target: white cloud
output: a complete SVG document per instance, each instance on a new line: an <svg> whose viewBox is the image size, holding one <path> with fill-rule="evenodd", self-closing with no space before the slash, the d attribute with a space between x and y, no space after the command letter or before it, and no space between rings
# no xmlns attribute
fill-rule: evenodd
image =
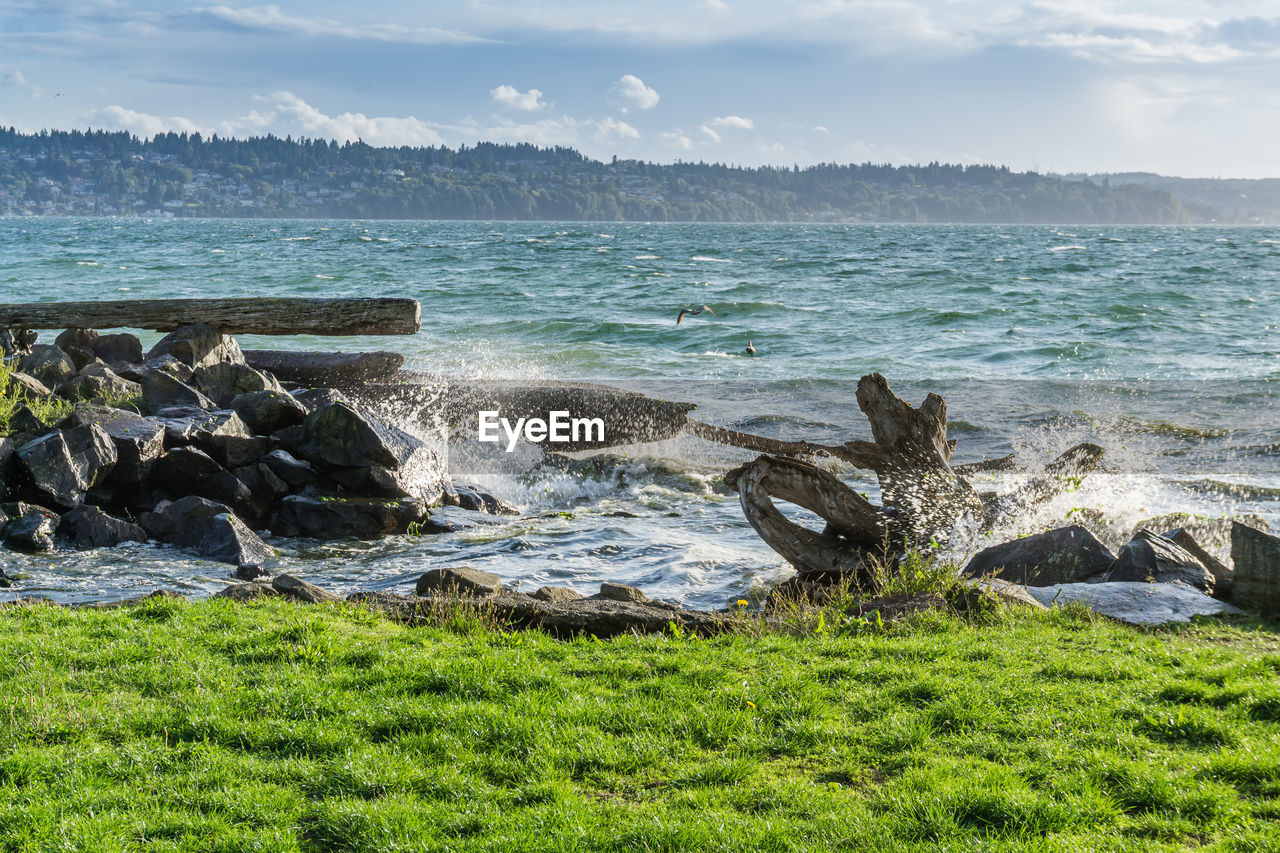
<svg viewBox="0 0 1280 853"><path fill-rule="evenodd" d="M732 129L751 130L755 128L754 120L736 115L731 115L713 118L709 123L710 127Z"/></svg>
<svg viewBox="0 0 1280 853"><path fill-rule="evenodd" d="M147 138L170 131L192 133L206 130L189 119L181 117L164 118L128 109L118 105L112 105L107 107L91 111L85 115L90 125L109 130L121 130L130 132L140 137Z"/></svg>
<svg viewBox="0 0 1280 853"><path fill-rule="evenodd" d="M597 142L604 143L619 141L626 139L639 139L640 135L636 128L625 122L609 117L595 123L596 128L593 137Z"/></svg>
<svg viewBox="0 0 1280 853"><path fill-rule="evenodd" d="M656 106L660 98L659 93L645 84L642 80L634 75L628 74L615 81L608 93L609 102L620 108L625 113L630 109L647 110Z"/></svg>
<svg viewBox="0 0 1280 853"><path fill-rule="evenodd" d="M417 27L394 23L351 23L322 18L306 18L288 15L277 5L239 7L218 6L201 7L196 10L226 23L249 29L260 29L306 36L324 36L417 44L456 44L482 42L489 40L461 32L434 27Z"/></svg>
<svg viewBox="0 0 1280 853"><path fill-rule="evenodd" d="M681 132L664 132L660 136L675 146L684 150L689 150L693 148L693 142L690 137Z"/></svg>
<svg viewBox="0 0 1280 853"><path fill-rule="evenodd" d="M823 134L825 135L830 133L829 129L824 126L820 125L815 125L812 129L813 132Z"/></svg>
<svg viewBox="0 0 1280 853"><path fill-rule="evenodd" d="M725 12L729 10L729 4L723 0L701 0L701 4L703 7L715 12Z"/></svg>
<svg viewBox="0 0 1280 853"><path fill-rule="evenodd" d="M14 87L19 88L25 91L33 98L39 98L42 91L40 87L28 81L23 73L16 69L5 73L0 79L0 86L7 87Z"/></svg>
<svg viewBox="0 0 1280 853"><path fill-rule="evenodd" d="M700 127L700 131L708 137L709 137L712 142L717 144L721 142L722 138L720 134L708 126L704 125Z"/></svg>
<svg viewBox="0 0 1280 853"><path fill-rule="evenodd" d="M489 91L493 101L504 108L525 111L535 111L543 108L548 105L541 100L543 93L537 89L531 89L526 92L521 92L511 85L501 85Z"/></svg>

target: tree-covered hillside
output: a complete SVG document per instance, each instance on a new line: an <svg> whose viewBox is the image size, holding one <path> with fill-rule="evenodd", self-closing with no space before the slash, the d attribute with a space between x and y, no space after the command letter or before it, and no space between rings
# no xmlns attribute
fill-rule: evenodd
<svg viewBox="0 0 1280 853"><path fill-rule="evenodd" d="M1189 221L1188 212L1169 191L1142 185L1114 185L1014 172L1002 167L935 164L899 167L872 164L745 168L707 163L655 164L632 160L594 161L571 149L485 143L463 148L374 148L364 144L268 136L243 140L170 133L146 141L125 132L59 131L26 134L0 128L0 214L565 220L822 221L1050 223L1179 223Z"/></svg>

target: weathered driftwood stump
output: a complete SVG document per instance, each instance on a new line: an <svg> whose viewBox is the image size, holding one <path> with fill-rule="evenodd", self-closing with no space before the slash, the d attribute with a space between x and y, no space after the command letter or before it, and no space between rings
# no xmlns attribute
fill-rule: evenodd
<svg viewBox="0 0 1280 853"><path fill-rule="evenodd" d="M725 483L738 491L744 514L762 539L797 569L802 584L864 583L872 560L891 565L908 551L944 544L957 529L986 529L1064 491L1096 466L1104 450L1093 444L1077 445L1046 467L1045 473L1009 495L980 497L961 472L1003 466L1003 461L955 469L949 464L957 442L947 439L946 403L939 395L929 394L917 410L894 394L882 374L863 376L856 391L859 407L869 420L874 441L851 441L837 447L799 442L773 442L767 439L735 440L732 431L709 427L695 431L707 437L774 451L727 473ZM793 457L811 454L832 456L877 474L882 502L878 507L828 472ZM827 524L820 533L787 519L772 502L778 498L817 513Z"/></svg>

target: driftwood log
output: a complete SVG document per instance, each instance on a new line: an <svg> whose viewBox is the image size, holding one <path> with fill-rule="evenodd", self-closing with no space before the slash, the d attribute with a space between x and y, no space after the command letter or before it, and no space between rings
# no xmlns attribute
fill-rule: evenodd
<svg viewBox="0 0 1280 853"><path fill-rule="evenodd" d="M980 496L958 469L949 466L956 443L947 438L946 401L930 393L918 410L895 395L881 374L863 376L857 388L858 405L870 422L873 441L852 441L836 446L791 442L774 443L767 439L739 440L744 434L697 426L694 433L773 451L728 472L724 481L738 492L744 514L761 538L798 570L801 583L826 584L842 578L864 583L872 560L891 565L909 550L942 544L958 529L989 529L1005 518L1021 513L1075 485L1097 465L1104 451L1095 444L1078 444L1047 466L1044 473L1007 496ZM817 453L834 457L875 473L880 484L881 502L878 507L826 471L793 457ZM827 523L820 533L789 520L772 502L777 498L813 511ZM1005 467L1003 459L980 466Z"/></svg>
<svg viewBox="0 0 1280 853"><path fill-rule="evenodd" d="M225 334L298 335L415 335L420 327L420 305L415 299L365 298L334 299L255 297L251 298L142 300L0 304L0 329L133 328L168 332L199 322L218 328Z"/></svg>

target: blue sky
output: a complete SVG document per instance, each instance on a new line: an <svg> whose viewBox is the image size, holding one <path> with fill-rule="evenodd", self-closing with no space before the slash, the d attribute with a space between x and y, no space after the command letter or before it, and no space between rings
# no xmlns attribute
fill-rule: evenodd
<svg viewBox="0 0 1280 853"><path fill-rule="evenodd" d="M385 2L244 3L239 0L0 0L0 123L24 129L88 127L131 130L145 136L171 129L241 136L275 133L367 141L379 145L471 144L483 140L572 145L590 155L785 165L821 162L981 162L1058 172L1146 170L1185 176L1280 177L1280 3L1275 0L929 0L730 0Z"/></svg>

